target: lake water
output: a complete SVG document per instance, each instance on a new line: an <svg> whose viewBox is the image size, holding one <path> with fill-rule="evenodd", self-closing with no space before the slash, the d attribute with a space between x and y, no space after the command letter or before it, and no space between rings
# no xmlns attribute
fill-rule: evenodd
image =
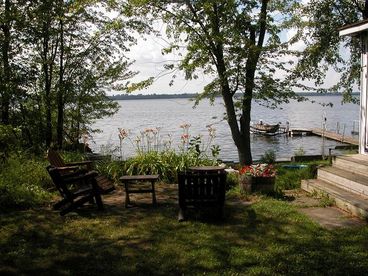
<svg viewBox="0 0 368 276"><path fill-rule="evenodd" d="M186 123L190 124L189 133L191 137L201 135L204 146L210 138L206 125L212 125L216 130L216 136L213 142L221 147L220 158L227 161L238 161L237 151L232 139L227 122L223 120L225 110L221 98L217 98L213 106L207 101L203 101L193 110L193 103L188 99L168 99L134 100L118 101L121 109L113 117L105 118L97 121L93 126L103 132L93 134L93 140L89 143L94 152L104 152L108 149L118 149L120 142L118 135L118 128L128 129L130 134L123 142L123 157L126 158L135 154L136 149L135 142L137 136L141 136L141 132L148 128L159 128L159 145L172 141L171 147L179 150L183 129L179 126ZM338 122L340 126L340 133L342 133L345 125L345 135L350 135L353 128L353 121L359 119L359 106L355 104L341 104L342 97L338 96L317 96L308 98L317 102L326 103L332 103L333 107L320 105L316 103L291 101L291 103L282 105L279 109L269 109L257 104L253 104L252 115L252 121L257 122L261 120L271 124L280 122L284 125L288 120L291 128L309 128L322 127L323 118L326 117L326 125L328 130L336 130ZM256 135L251 135L251 142L253 159L259 159L267 150L275 150L277 159L290 158L295 152L302 151L307 155L322 154L322 138L313 136L291 137L284 135L268 137ZM324 142L325 154L328 148L333 147L340 143L330 140ZM114 154L120 155L119 149Z"/></svg>

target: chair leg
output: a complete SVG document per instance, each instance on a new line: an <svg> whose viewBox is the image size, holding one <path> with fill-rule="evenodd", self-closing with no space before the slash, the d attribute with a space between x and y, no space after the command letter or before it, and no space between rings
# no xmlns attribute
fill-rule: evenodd
<svg viewBox="0 0 368 276"><path fill-rule="evenodd" d="M152 190L152 202L154 206L157 205L155 190L155 186L153 185L155 185L155 181L153 181L151 182Z"/></svg>
<svg viewBox="0 0 368 276"><path fill-rule="evenodd" d="M99 210L103 210L104 208L104 207L100 193L96 193L95 195L95 199L97 206Z"/></svg>
<svg viewBox="0 0 368 276"><path fill-rule="evenodd" d="M90 200L92 198L89 196L87 197L85 197L73 202L71 202L69 206L65 208L60 211L60 215L63 216L68 213L81 206Z"/></svg>
<svg viewBox="0 0 368 276"><path fill-rule="evenodd" d="M129 186L128 188L129 184L128 183L124 183L125 185L125 208L129 208L127 207L130 205L129 190Z"/></svg>
<svg viewBox="0 0 368 276"><path fill-rule="evenodd" d="M65 199L61 199L61 200L54 204L53 207L54 210L58 210L59 209L69 201Z"/></svg>
<svg viewBox="0 0 368 276"><path fill-rule="evenodd" d="M179 211L178 217L178 221L181 222L185 220L185 210L184 208L180 208Z"/></svg>
<svg viewBox="0 0 368 276"><path fill-rule="evenodd" d="M92 202L95 201L99 210L103 210L104 208L103 204L99 187L95 178L93 179L92 180L92 184L91 182L93 189L93 193Z"/></svg>
<svg viewBox="0 0 368 276"><path fill-rule="evenodd" d="M218 217L219 219L223 219L224 217L224 209L223 211L224 207L223 206L219 206L217 212Z"/></svg>

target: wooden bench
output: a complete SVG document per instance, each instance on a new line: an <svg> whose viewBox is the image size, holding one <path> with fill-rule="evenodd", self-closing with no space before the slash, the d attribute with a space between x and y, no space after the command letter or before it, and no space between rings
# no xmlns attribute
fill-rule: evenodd
<svg viewBox="0 0 368 276"><path fill-rule="evenodd" d="M214 208L217 213L218 217L222 217L223 213L223 208L225 200L226 171L222 170L212 171L211 170L179 172L178 174L179 192L179 214L178 218L180 222L185 219L185 212L188 206L191 206L197 208L209 207Z"/></svg>
<svg viewBox="0 0 368 276"><path fill-rule="evenodd" d="M120 177L120 181L124 184L125 192L125 205L126 209L130 204L130 201L129 194L134 193L152 193L152 205L156 205L155 182L159 179L159 175L134 175L130 176L124 176ZM136 183L143 183L146 182L150 182L152 187L148 188L130 188L131 184Z"/></svg>

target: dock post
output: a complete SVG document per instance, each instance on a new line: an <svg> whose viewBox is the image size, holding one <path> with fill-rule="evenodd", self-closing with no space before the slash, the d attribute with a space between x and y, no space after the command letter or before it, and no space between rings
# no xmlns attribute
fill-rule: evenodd
<svg viewBox="0 0 368 276"><path fill-rule="evenodd" d="M331 167L332 163L332 148L329 148L329 164Z"/></svg>
<svg viewBox="0 0 368 276"><path fill-rule="evenodd" d="M353 127L352 134L356 133L355 132L355 121L353 121Z"/></svg>
<svg viewBox="0 0 368 276"><path fill-rule="evenodd" d="M342 141L340 142L344 142L345 131L346 125L345 123L343 126L343 128Z"/></svg>
<svg viewBox="0 0 368 276"><path fill-rule="evenodd" d="M326 125L327 119L328 118L324 117L324 120L322 124L323 128L322 129L322 153L321 153L323 160L325 156L325 149L324 151L325 145L325 137Z"/></svg>

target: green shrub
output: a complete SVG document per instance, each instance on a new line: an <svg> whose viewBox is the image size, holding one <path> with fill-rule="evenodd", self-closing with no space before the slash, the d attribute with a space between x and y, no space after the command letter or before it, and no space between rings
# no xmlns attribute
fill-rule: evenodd
<svg viewBox="0 0 368 276"><path fill-rule="evenodd" d="M17 136L21 135L20 134L20 130L9 125L6 125L0 124L0 163L4 162L8 155L10 151L15 150L19 147L20 144Z"/></svg>
<svg viewBox="0 0 368 276"><path fill-rule="evenodd" d="M75 151L59 151L59 153L63 159L65 163L67 163L81 161L85 159L85 154L81 152Z"/></svg>
<svg viewBox="0 0 368 276"><path fill-rule="evenodd" d="M51 193L47 191L53 186L45 168L47 164L46 162L30 157L24 156L19 156L12 154L9 157L5 163L1 165L0 176L0 208L19 207L30 207L42 204L49 200L51 196Z"/></svg>
<svg viewBox="0 0 368 276"><path fill-rule="evenodd" d="M296 169L290 169L281 167L281 166L277 168L276 186L276 190L280 191L283 190L293 189L300 188L301 180L315 178L316 173L316 169L318 165L318 164L314 163L310 163L306 168Z"/></svg>
<svg viewBox="0 0 368 276"><path fill-rule="evenodd" d="M190 151L183 153L178 153L172 150L168 150L163 152L152 151L146 153L142 153L125 161L112 161L100 162L96 165L96 169L101 173L107 175L114 180L118 180L119 177L123 175L150 174L158 174L161 176L161 180L167 183L173 183L177 182L177 172L184 170L192 166L213 165L213 160L200 158L195 152Z"/></svg>
<svg viewBox="0 0 368 276"><path fill-rule="evenodd" d="M274 150L267 150L264 154L260 159L261 164L262 163L271 164L275 163L276 159L276 154Z"/></svg>
<svg viewBox="0 0 368 276"><path fill-rule="evenodd" d="M227 174L226 183L226 190L229 190L234 188L235 187L239 186L239 175L240 174L231 172Z"/></svg>
<svg viewBox="0 0 368 276"><path fill-rule="evenodd" d="M303 147L301 147L297 148L294 152L294 155L297 156L304 156L305 154L305 149L304 151Z"/></svg>

